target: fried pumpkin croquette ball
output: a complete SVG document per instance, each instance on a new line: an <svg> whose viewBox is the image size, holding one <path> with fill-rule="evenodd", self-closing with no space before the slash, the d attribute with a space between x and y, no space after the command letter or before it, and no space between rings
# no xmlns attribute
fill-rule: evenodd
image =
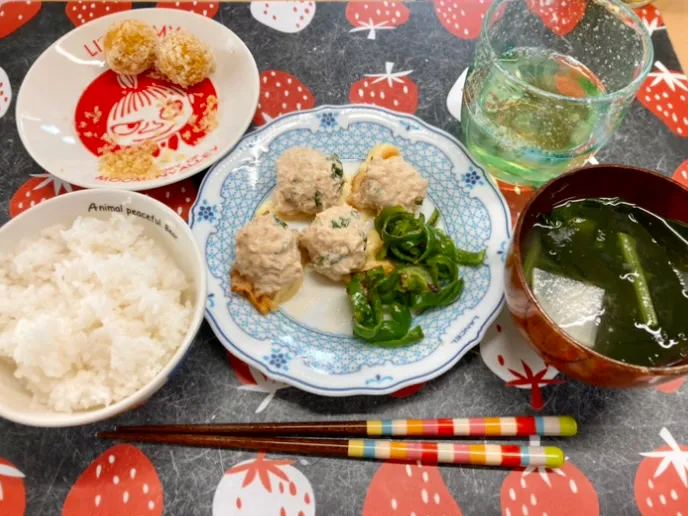
<svg viewBox="0 0 688 516"><path fill-rule="evenodd" d="M202 81L215 70L215 59L209 46L203 42L198 37L183 29L170 33L163 39L158 50L157 69L172 82L185 88L196 84Z"/></svg>
<svg viewBox="0 0 688 516"><path fill-rule="evenodd" d="M103 46L105 59L110 68L118 74L136 75L143 72L154 64L156 58L159 41L155 31L147 24L138 20L125 20L110 26L104 37Z"/></svg>

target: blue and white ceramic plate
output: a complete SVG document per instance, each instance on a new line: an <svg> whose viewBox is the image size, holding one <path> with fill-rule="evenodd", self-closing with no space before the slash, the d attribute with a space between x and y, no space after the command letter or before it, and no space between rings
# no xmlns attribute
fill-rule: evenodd
<svg viewBox="0 0 688 516"><path fill-rule="evenodd" d="M208 298L205 315L218 338L229 351L267 375L310 392L328 396L387 393L434 378L451 368L468 350L477 345L503 304L503 261L511 229L508 207L495 185L452 136L417 119L378 108L358 106L324 106L314 110L286 115L244 138L231 153L217 163L205 177L191 215L191 227L208 265ZM229 275L234 259L235 234L271 196L276 182L275 162L284 151L294 146L310 146L327 154L338 153L345 166L345 173L353 174L370 148L377 143L391 143L399 148L403 157L414 165L430 182L423 212L439 208L442 225L459 247L474 251L487 248L486 263L478 268L461 268L466 287L459 301L452 306L418 315L413 321L421 325L426 336L422 342L405 348L387 349L367 345L351 336L351 313L344 286L325 281L310 270L298 294L270 315L262 316L247 300L231 292Z"/></svg>

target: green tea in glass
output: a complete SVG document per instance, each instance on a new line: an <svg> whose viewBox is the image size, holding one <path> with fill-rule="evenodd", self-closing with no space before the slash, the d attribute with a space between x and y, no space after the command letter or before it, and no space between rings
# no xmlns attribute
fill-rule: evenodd
<svg viewBox="0 0 688 516"><path fill-rule="evenodd" d="M606 144L618 126L650 68L653 56L651 38L639 19L626 7L612 0L495 0L486 16L483 28L465 84L461 118L463 137L470 153L496 178L511 184L536 186L568 170L581 166L602 146ZM575 2L576 8L567 8L567 1Z"/></svg>

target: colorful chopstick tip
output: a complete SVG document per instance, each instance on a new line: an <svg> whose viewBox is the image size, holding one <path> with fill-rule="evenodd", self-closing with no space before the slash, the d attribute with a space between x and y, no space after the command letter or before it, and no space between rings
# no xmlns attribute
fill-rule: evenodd
<svg viewBox="0 0 688 516"><path fill-rule="evenodd" d="M576 421L573 417L569 416L560 416L560 435L566 437L575 436L578 430L578 426Z"/></svg>
<svg viewBox="0 0 688 516"><path fill-rule="evenodd" d="M556 447L544 447L545 463L545 468L558 468L564 465L565 461L565 456L563 452L560 448Z"/></svg>

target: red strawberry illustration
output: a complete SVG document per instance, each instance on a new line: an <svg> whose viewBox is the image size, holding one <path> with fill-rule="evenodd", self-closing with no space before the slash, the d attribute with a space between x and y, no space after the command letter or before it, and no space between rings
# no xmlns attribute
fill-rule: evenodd
<svg viewBox="0 0 688 516"><path fill-rule="evenodd" d="M586 12L587 0L527 0L528 9L540 17L544 25L550 29L556 34L562 36L567 34L575 28Z"/></svg>
<svg viewBox="0 0 688 516"><path fill-rule="evenodd" d="M95 19L114 13L132 9L132 2L120 1L100 1L94 2L86 0L80 0L67 2L65 9L65 13L75 26L79 26Z"/></svg>
<svg viewBox="0 0 688 516"><path fill-rule="evenodd" d="M389 395L395 398L404 398L409 397L421 390L425 384L425 382L420 383L406 387L399 390Z"/></svg>
<svg viewBox="0 0 688 516"><path fill-rule="evenodd" d="M567 462L562 468L550 469L529 467L525 469L511 472L504 481L501 488L501 500L502 514L508 516L535 514L540 515L544 514L560 516L596 516L600 515L598 496L594 487L585 475L571 463Z"/></svg>
<svg viewBox="0 0 688 516"><path fill-rule="evenodd" d="M0 119L6 114L9 109L10 104L12 97L12 91L10 82L7 74L4 69L0 68Z"/></svg>
<svg viewBox="0 0 688 516"><path fill-rule="evenodd" d="M219 3L216 2L210 3L202 1L196 1L174 2L166 1L168 2L158 2L155 7L174 9L183 10L204 16L210 18L214 18L219 10Z"/></svg>
<svg viewBox="0 0 688 516"><path fill-rule="evenodd" d="M397 111L413 114L418 107L418 86L408 77L413 71L392 72L395 63L385 62L385 73L377 74L365 74L365 78L355 82L351 86L349 94L349 102L361 104L371 104Z"/></svg>
<svg viewBox="0 0 688 516"><path fill-rule="evenodd" d="M381 464L369 485L364 504L362 516L373 516L399 514L414 514L426 516L461 516L461 510L446 486L438 468L433 466L389 462Z"/></svg>
<svg viewBox="0 0 688 516"><path fill-rule="evenodd" d="M490 370L503 380L506 386L524 389L531 389L531 407L537 411L544 406L541 388L548 385L563 383L563 380L557 380L558 371L554 368L545 364L542 360L531 348L514 325L506 309L498 317L495 324L489 328L484 339L480 342L480 351L481 357Z"/></svg>
<svg viewBox="0 0 688 516"><path fill-rule="evenodd" d="M634 486L636 502L640 511L643 516L657 516L685 514L688 507L688 446L679 445L666 427L662 429L659 434L667 444L652 452L640 454L645 457L640 464L636 472Z"/></svg>
<svg viewBox="0 0 688 516"><path fill-rule="evenodd" d="M376 30L390 30L407 22L409 18L409 12L407 7L402 3L383 1L385 2L367 2L355 1L348 4L346 10L346 17L350 24L355 27L349 31L351 32L368 31L367 39L376 39Z"/></svg>
<svg viewBox="0 0 688 516"><path fill-rule="evenodd" d="M497 184L509 207L512 220L512 227L515 227L522 210L534 193L533 189L527 186L523 186L513 185L497 180Z"/></svg>
<svg viewBox="0 0 688 516"><path fill-rule="evenodd" d="M302 1L285 0L281 1L272 1L268 2L258 1L251 2L250 10L253 17L261 23L273 29L287 33L295 33L300 31L310 24L315 13L316 7L315 2L311 1Z"/></svg>
<svg viewBox="0 0 688 516"><path fill-rule="evenodd" d="M680 136L688 137L688 82L688 78L682 73L669 70L658 60L655 64L656 71L650 73L638 92L638 100L668 126L671 131Z"/></svg>
<svg viewBox="0 0 688 516"><path fill-rule="evenodd" d="M197 190L192 179L185 179L185 180L169 185L141 192L161 202L171 208L186 221L188 221L189 212L197 196Z"/></svg>
<svg viewBox="0 0 688 516"><path fill-rule="evenodd" d="M683 377L655 386L656 390L663 393L669 394L678 392L685 381Z"/></svg>
<svg viewBox="0 0 688 516"><path fill-rule="evenodd" d="M259 413L265 410L279 390L289 387L287 384L269 378L254 368L227 352L229 362L241 384L238 388L240 390L263 393L267 395L257 407L254 413Z"/></svg>
<svg viewBox="0 0 688 516"><path fill-rule="evenodd" d="M223 516L229 514L239 514L245 516L315 516L315 500L313 490L307 478L291 464L295 462L291 460L267 460L264 453L259 453L255 459L242 462L232 467L225 473L216 490L213 501L213 516Z"/></svg>
<svg viewBox="0 0 688 516"><path fill-rule="evenodd" d="M42 3L39 1L4 1L0 3L0 38L4 38L14 32L33 18L41 8Z"/></svg>
<svg viewBox="0 0 688 516"><path fill-rule="evenodd" d="M23 184L19 188L11 198L9 206L10 217L14 217L34 206L46 200L71 191L82 190L80 188L63 181L56 177L48 173L43 173L39 174L32 174L30 178Z"/></svg>
<svg viewBox="0 0 688 516"><path fill-rule="evenodd" d="M457 37L464 39L475 39L479 36L485 15L492 3L492 0L434 0L436 14L443 26L452 34Z"/></svg>
<svg viewBox="0 0 688 516"><path fill-rule="evenodd" d="M24 474L19 471L12 463L0 457L0 513L4 516L24 516L26 501L24 482Z"/></svg>
<svg viewBox="0 0 688 516"><path fill-rule="evenodd" d="M687 186L688 186L688 159L681 164L673 174L673 179Z"/></svg>
<svg viewBox="0 0 688 516"><path fill-rule="evenodd" d="M635 9L635 12L641 20L651 35L655 30L665 29L665 26L659 10L654 5L648 5L641 8Z"/></svg>
<svg viewBox="0 0 688 516"><path fill-rule="evenodd" d="M258 126L262 125L283 114L312 108L315 104L315 100L309 89L296 77L286 72L277 70L266 70L260 74L261 88L259 101L253 123Z"/></svg>
<svg viewBox="0 0 688 516"><path fill-rule="evenodd" d="M160 516L163 512L163 490L155 468L143 452L131 445L121 444L110 448L95 459L79 477L69 492L63 507L62 516L82 516L87 514L93 516L119 516L123 514Z"/></svg>

